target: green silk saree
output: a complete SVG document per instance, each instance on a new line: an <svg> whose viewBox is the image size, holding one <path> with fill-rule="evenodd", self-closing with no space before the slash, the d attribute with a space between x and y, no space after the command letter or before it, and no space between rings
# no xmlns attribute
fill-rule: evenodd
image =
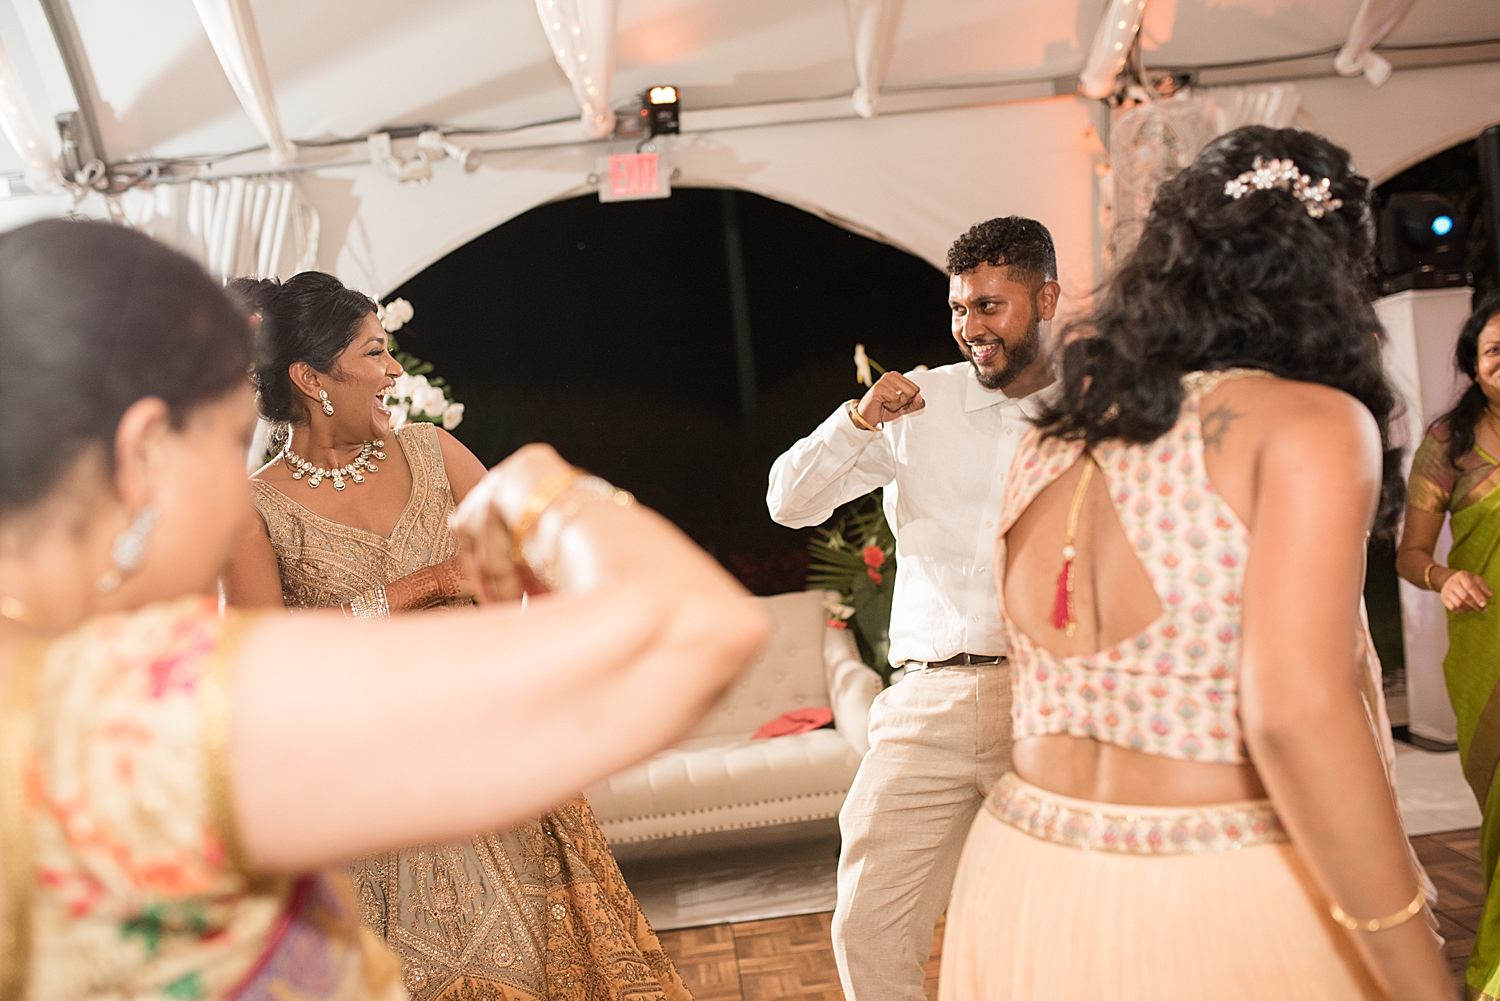
<svg viewBox="0 0 1500 1001"><path fill-rule="evenodd" d="M1500 893L1495 893L1494 876L1500 849L1500 786L1494 779L1500 760L1500 604L1493 603L1483 612L1447 613L1449 647L1443 665L1446 685L1457 719L1459 752L1464 774L1482 810L1481 851L1486 899L1466 975L1468 1000L1500 1001ZM1429 433L1414 456L1408 502L1419 509L1449 514L1453 542L1447 565L1481 576L1495 593L1500 596L1500 463L1477 446L1458 471L1446 462L1446 443Z"/></svg>

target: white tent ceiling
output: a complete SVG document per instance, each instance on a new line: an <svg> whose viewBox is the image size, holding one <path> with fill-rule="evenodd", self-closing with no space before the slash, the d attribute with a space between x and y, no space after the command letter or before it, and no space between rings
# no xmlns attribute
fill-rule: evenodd
<svg viewBox="0 0 1500 1001"><path fill-rule="evenodd" d="M309 3L304 0L252 0L254 12L284 129L292 139L314 140L361 135L391 125L428 123L459 128L504 128L577 117L572 91L553 58L533 4L522 0L357 0ZM856 86L854 66L842 0L618 0L615 103L663 81L682 87L687 108L711 108L845 96ZM96 85L101 133L111 159L184 156L242 149L262 143L231 90L190 0L71 0L70 7ZM1076 75L1105 6L1100 0L907 0L885 89L892 91ZM1356 0L1150 0L1142 36L1147 65L1196 66L1279 57L1340 46L1359 5ZM1388 45L1431 45L1500 36L1500 4L1483 0L1421 0L1387 40ZM0 34L12 51L23 50L46 96L45 118L75 106L61 63L51 51L40 0L0 0Z"/></svg>
<svg viewBox="0 0 1500 1001"><path fill-rule="evenodd" d="M847 108L857 80L844 0L617 0L613 105L620 108L649 85L675 83L683 94L685 136L669 141L669 151L687 183L733 185L775 196L875 233L938 262L951 236L980 217L1010 211L1036 215L1055 229L1071 286L1086 289L1098 267L1094 177L1101 148L1085 135L1091 122L1108 127L1100 105L1071 95L1105 0L904 0L879 119L856 119ZM250 0L283 132L301 144L360 137L390 127L425 125L477 132L471 144L493 151L477 175L461 175L451 163L424 187L403 185L363 162L362 146L303 147L293 178L324 219L320 264L380 293L471 237L542 201L583 192L596 156L634 144L581 142L574 93L552 53L532 0ZM1202 82L1297 76L1308 123L1350 146L1365 171L1380 177L1500 118L1500 46L1427 50L1427 62L1464 63L1433 68L1402 68L1383 88L1327 75L1360 0L1149 0L1141 34L1147 67L1208 67L1316 55L1260 70L1242 65L1204 72ZM49 4L72 20L91 79L86 88L109 161L218 156L264 143L232 90L191 0L0 0L0 34L41 120L77 106L44 9ZM1441 46L1500 38L1500 4L1489 0L1420 0L1384 43L1389 48ZM0 210L0 221L43 212L63 202L36 198ZM220 162L219 171L269 169L263 153ZM3 149L0 174L20 173L20 161Z"/></svg>

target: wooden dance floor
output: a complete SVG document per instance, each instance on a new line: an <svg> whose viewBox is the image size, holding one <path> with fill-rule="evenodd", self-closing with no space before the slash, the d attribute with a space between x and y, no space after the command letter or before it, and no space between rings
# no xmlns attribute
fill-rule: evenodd
<svg viewBox="0 0 1500 1001"><path fill-rule="evenodd" d="M781 999L806 999L810 1001L843 1001L832 953L829 932L831 913L809 915L661 932L660 939L697 1001L777 1001ZM1439 890L1437 914L1447 957L1457 985L1461 983L1483 902L1478 829L1415 837L1415 849ZM943 925L937 927L932 956L926 966L926 990L929 1001L936 1001Z"/></svg>

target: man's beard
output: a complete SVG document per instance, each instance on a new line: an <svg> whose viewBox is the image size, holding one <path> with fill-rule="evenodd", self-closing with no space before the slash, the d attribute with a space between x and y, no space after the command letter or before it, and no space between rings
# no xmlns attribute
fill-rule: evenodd
<svg viewBox="0 0 1500 1001"><path fill-rule="evenodd" d="M970 359L977 380L985 389L996 390L1003 389L1011 383L1036 360L1040 352L1040 320L1035 316L1024 337L1013 346L1005 346L1005 364L999 371L987 373L980 369L978 365Z"/></svg>

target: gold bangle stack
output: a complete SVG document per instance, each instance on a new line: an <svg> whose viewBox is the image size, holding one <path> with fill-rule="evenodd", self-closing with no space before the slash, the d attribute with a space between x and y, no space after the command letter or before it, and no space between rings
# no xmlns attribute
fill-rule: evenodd
<svg viewBox="0 0 1500 1001"><path fill-rule="evenodd" d="M381 586L371 591L354 596L348 603L350 617L357 620L364 620L380 618L389 618L391 614L385 587Z"/></svg>
<svg viewBox="0 0 1500 1001"><path fill-rule="evenodd" d="M849 400L845 406L846 412L850 419L858 428L871 432L877 433L883 430L884 422L878 422L873 425L865 419L858 409L858 400Z"/></svg>
<svg viewBox="0 0 1500 1001"><path fill-rule="evenodd" d="M529 496L519 515L509 527L512 541L513 559L519 564L524 564L523 541L531 532L546 509L575 483L587 474L574 467L570 467L545 481Z"/></svg>
<svg viewBox="0 0 1500 1001"><path fill-rule="evenodd" d="M1424 572L1424 582L1428 590L1435 591L1440 590L1432 584L1431 577L1433 570L1441 567L1436 561L1432 561L1428 566Z"/></svg>
<svg viewBox="0 0 1500 1001"><path fill-rule="evenodd" d="M1398 926L1420 913L1425 903L1425 892L1419 884L1416 894L1410 904L1401 910L1387 917L1362 921L1349 915L1336 903L1329 903L1329 911L1334 920L1350 931L1376 932Z"/></svg>
<svg viewBox="0 0 1500 1001"><path fill-rule="evenodd" d="M569 523L593 502L608 501L620 508L635 504L635 498L630 492L616 487L600 477L592 476L574 468L543 483L528 499L521 514L511 527L514 560L519 565L529 568L538 579L550 588L555 588L559 579L554 567L558 538ZM539 529L549 514L556 515L557 523L550 531L551 553L536 537Z"/></svg>

